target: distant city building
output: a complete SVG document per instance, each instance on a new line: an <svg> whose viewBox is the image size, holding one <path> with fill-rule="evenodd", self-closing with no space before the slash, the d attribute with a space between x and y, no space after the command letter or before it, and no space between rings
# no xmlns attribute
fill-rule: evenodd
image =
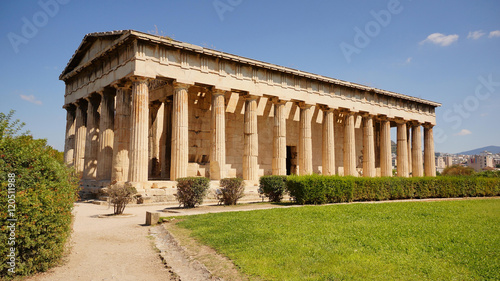
<svg viewBox="0 0 500 281"><path fill-rule="evenodd" d="M488 167L493 168L493 158L491 154L487 154L483 152L482 155L478 155L472 156L469 160L468 159L467 166L472 168L477 172L481 171L485 168Z"/></svg>

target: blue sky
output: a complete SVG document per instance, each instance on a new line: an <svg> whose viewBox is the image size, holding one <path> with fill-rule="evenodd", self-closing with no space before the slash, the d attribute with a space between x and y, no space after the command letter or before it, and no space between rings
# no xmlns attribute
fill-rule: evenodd
<svg viewBox="0 0 500 281"><path fill-rule="evenodd" d="M322 0L298 1L225 0L105 1L49 0L31 1L5 0L0 2L0 80L2 87L0 94L0 113L16 109L16 116L27 124L26 128L37 138L47 138L49 144L62 151L64 142L65 112L63 108L64 84L58 77L85 35L92 32L131 29L145 32L154 31L156 25L160 34L170 36L177 40L301 70L440 102L443 106L437 109L437 125L435 129L436 151L454 153L484 146L500 144L500 1L473 0L435 1L388 0L330 1Z"/></svg>

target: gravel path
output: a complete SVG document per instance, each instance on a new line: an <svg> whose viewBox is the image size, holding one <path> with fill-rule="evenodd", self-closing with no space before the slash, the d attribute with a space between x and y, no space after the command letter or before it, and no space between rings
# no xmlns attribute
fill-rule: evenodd
<svg viewBox="0 0 500 281"><path fill-rule="evenodd" d="M106 205L97 205L86 203L76 203L74 208L75 220L71 243L72 249L67 261L62 266L56 267L46 272L27 279L40 281L69 280L146 280L150 281L163 280L174 280L171 273L162 262L153 246L153 240L148 238L149 227L144 225L146 211L162 211L162 206L134 206L126 208L124 212L135 216L124 218L99 218L98 215L109 214L114 211Z"/></svg>

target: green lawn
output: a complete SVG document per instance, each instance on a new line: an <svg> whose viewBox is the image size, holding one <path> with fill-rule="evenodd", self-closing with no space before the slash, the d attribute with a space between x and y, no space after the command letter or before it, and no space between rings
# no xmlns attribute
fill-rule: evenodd
<svg viewBox="0 0 500 281"><path fill-rule="evenodd" d="M500 280L500 200L496 199L451 201L368 204L358 204L319 206L199 215L186 217L177 225L192 230L192 236L230 258L244 274L268 280L467 280Z"/></svg>

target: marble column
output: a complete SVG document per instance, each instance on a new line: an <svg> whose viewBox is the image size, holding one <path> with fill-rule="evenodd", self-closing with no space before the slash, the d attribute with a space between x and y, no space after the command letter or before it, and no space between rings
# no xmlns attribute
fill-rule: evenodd
<svg viewBox="0 0 500 281"><path fill-rule="evenodd" d="M75 121L75 148L74 167L78 173L83 173L84 169L85 150L87 129L86 127L87 121L87 101L83 99L77 102L76 114Z"/></svg>
<svg viewBox="0 0 500 281"><path fill-rule="evenodd" d="M112 182L128 182L130 140L131 136L130 132L131 100L131 82L127 83L115 84L116 92L116 113L114 127L114 135L113 154L111 178Z"/></svg>
<svg viewBox="0 0 500 281"><path fill-rule="evenodd" d="M175 82L174 87L172 117L172 130L171 153L171 166L170 179L173 180L187 176L188 160L189 147L188 142L189 142L188 129L188 91L189 85Z"/></svg>
<svg viewBox="0 0 500 281"><path fill-rule="evenodd" d="M415 177L422 177L423 175L422 151L421 138L421 127L419 123L414 123L412 126L412 176Z"/></svg>
<svg viewBox="0 0 500 281"><path fill-rule="evenodd" d="M312 106L302 102L299 103L300 111L300 117L299 140L299 156L298 154L299 162L299 175L307 175L313 173L312 158L312 141L311 122L313 111Z"/></svg>
<svg viewBox="0 0 500 281"><path fill-rule="evenodd" d="M113 89L106 89L101 92L101 107L99 130L99 143L100 145L97 160L97 178L100 180L111 180L113 156L114 134L114 112L115 94Z"/></svg>
<svg viewBox="0 0 500 281"><path fill-rule="evenodd" d="M149 110L149 102L148 79L143 77L132 77L132 84L131 109L130 128L131 126L131 134L129 156L129 182L148 182L148 144Z"/></svg>
<svg viewBox="0 0 500 281"><path fill-rule="evenodd" d="M172 147L171 149L172 139L172 111L173 105L171 100L165 100L164 103L164 115L163 130L162 135L160 141L160 154L161 172L161 176L164 180L170 178L171 162L171 155Z"/></svg>
<svg viewBox="0 0 500 281"><path fill-rule="evenodd" d="M344 125L344 151L343 155L344 161L344 176L357 176L358 174L356 167L356 163L355 138L355 112L348 112L345 114Z"/></svg>
<svg viewBox="0 0 500 281"><path fill-rule="evenodd" d="M424 125L424 162L425 176L436 176L435 161L434 143L433 136L433 125L427 123L425 124Z"/></svg>
<svg viewBox="0 0 500 281"><path fill-rule="evenodd" d="M286 175L286 120L285 107L286 101L276 99L273 100L274 106L274 116L273 139L273 149L272 172L273 175Z"/></svg>
<svg viewBox="0 0 500 281"><path fill-rule="evenodd" d="M367 114L367 115L363 116L363 175L367 177L376 177L375 162L375 154L374 135L373 116Z"/></svg>
<svg viewBox="0 0 500 281"><path fill-rule="evenodd" d="M162 107L163 103L159 101L154 101L149 104L149 118L148 141L148 172L149 178L159 178L161 175L160 152L160 145L163 128L164 115L163 117L164 110Z"/></svg>
<svg viewBox="0 0 500 281"><path fill-rule="evenodd" d="M322 141L322 175L335 175L336 172L335 167L335 137L334 132L335 122L334 109L330 108L323 108L323 118Z"/></svg>
<svg viewBox="0 0 500 281"><path fill-rule="evenodd" d="M64 161L67 166L74 166L75 146L75 140L76 112L76 108L74 104L70 104L63 107L67 110L66 125L65 143L64 156Z"/></svg>
<svg viewBox="0 0 500 281"><path fill-rule="evenodd" d="M219 180L225 178L226 155L225 142L225 95L226 91L219 90L215 90L212 92L211 125L211 142L210 165L210 177L214 180Z"/></svg>
<svg viewBox="0 0 500 281"><path fill-rule="evenodd" d="M398 120L397 123L397 175L400 177L409 177L408 166L408 161L407 140L407 136L406 121L402 120Z"/></svg>
<svg viewBox="0 0 500 281"><path fill-rule="evenodd" d="M392 177L392 155L391 148L390 125L390 121L385 118L381 119L380 138L380 160L381 176L385 176Z"/></svg>
<svg viewBox="0 0 500 281"><path fill-rule="evenodd" d="M245 104L244 127L244 144L243 167L243 180L256 181L258 180L258 136L257 113L257 99L258 97L250 95L245 95Z"/></svg>
<svg viewBox="0 0 500 281"><path fill-rule="evenodd" d="M408 123L407 126L407 145L408 163L408 174L411 175L412 173L412 146L411 141L412 143L411 132L411 123Z"/></svg>
<svg viewBox="0 0 500 281"><path fill-rule="evenodd" d="M90 95L87 99L88 103L87 112L87 133L85 151L85 163L84 174L83 178L89 180L96 180L97 162L97 158L99 150L99 119L100 119L98 111L100 102L100 97L97 95Z"/></svg>

